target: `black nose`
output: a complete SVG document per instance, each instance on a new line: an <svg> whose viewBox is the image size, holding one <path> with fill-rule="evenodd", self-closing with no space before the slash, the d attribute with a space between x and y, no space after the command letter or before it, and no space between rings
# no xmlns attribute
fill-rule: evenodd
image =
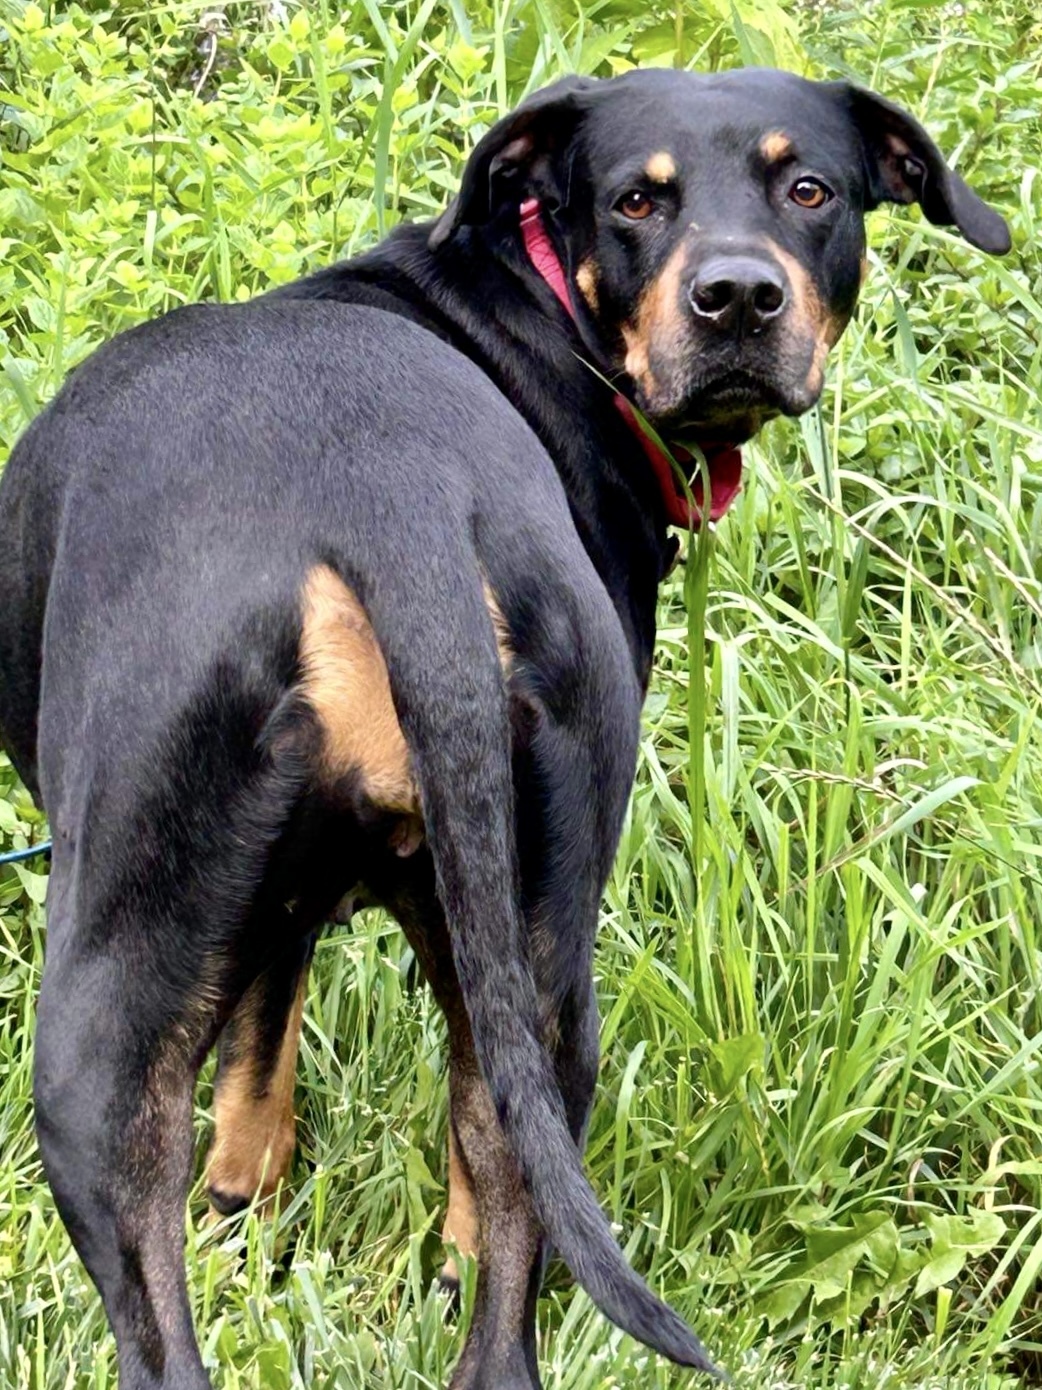
<svg viewBox="0 0 1042 1390"><path fill-rule="evenodd" d="M788 298L786 280L779 266L768 260L750 256L718 255L707 261L698 271L689 288L688 295L696 318L721 330L743 335L760 333L783 312Z"/></svg>

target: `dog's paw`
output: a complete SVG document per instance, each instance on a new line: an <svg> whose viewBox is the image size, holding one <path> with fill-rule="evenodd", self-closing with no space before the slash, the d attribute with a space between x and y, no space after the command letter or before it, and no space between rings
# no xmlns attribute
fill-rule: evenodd
<svg viewBox="0 0 1042 1390"><path fill-rule="evenodd" d="M460 1312L462 1299L461 1283L454 1259L449 1258L445 1263L438 1277L438 1292L445 1298L447 1314L453 1317L458 1317Z"/></svg>
<svg viewBox="0 0 1042 1390"><path fill-rule="evenodd" d="M250 1195L245 1196L231 1193L217 1187L211 1186L206 1193L211 1207L216 1214L221 1217L229 1217L240 1213L248 1208L252 1199Z"/></svg>

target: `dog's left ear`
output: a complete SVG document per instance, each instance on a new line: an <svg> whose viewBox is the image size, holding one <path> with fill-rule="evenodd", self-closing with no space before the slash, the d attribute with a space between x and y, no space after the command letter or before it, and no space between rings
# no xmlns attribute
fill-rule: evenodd
<svg viewBox="0 0 1042 1390"><path fill-rule="evenodd" d="M970 243L989 253L1004 254L1010 250L1011 240L1005 220L974 193L961 177L950 169L926 131L904 109L873 93L844 82L832 84L860 134L865 154L867 175L866 210L886 200L901 203L919 202L927 219L936 225L955 225Z"/></svg>
<svg viewBox="0 0 1042 1390"><path fill-rule="evenodd" d="M546 157L570 140L591 91L598 85L597 79L571 75L533 94L509 115L497 122L479 142L466 165L459 193L433 227L428 243L432 251L447 242L461 226L478 224L489 221L501 199L509 194L520 202L526 178L534 173L541 157Z"/></svg>

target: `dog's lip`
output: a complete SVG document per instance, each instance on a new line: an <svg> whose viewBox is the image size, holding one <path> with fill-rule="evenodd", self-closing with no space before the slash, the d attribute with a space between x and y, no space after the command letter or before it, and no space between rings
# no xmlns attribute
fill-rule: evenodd
<svg viewBox="0 0 1042 1390"><path fill-rule="evenodd" d="M741 421L752 417L761 421L789 411L786 395L779 385L766 377L745 369L731 369L703 379L694 386L682 411L674 413L681 418L668 427L671 433L705 433L732 438Z"/></svg>

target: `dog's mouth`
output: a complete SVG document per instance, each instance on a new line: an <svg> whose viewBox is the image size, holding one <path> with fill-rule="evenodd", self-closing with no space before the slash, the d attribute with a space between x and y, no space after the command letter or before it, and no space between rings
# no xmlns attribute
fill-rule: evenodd
<svg viewBox="0 0 1042 1390"><path fill-rule="evenodd" d="M743 463L740 449L732 442L697 436L689 432L684 443L674 438L667 441L670 452L687 482L694 505L695 520L719 521L730 508L741 489ZM668 491L662 487L668 517L672 524L686 527L691 524L691 504L677 469L672 469L668 481ZM705 492L707 485L709 490L709 503L706 507Z"/></svg>
<svg viewBox="0 0 1042 1390"><path fill-rule="evenodd" d="M703 380L687 391L683 405L670 411L668 420L663 420L662 427L668 435L682 441L684 437L726 438L736 443L743 443L759 430L766 421L780 414L800 413L804 405L789 398L790 394L778 382L744 369L732 369Z"/></svg>
<svg viewBox="0 0 1042 1390"><path fill-rule="evenodd" d="M682 408L655 424L687 483L694 502L695 520L719 521L733 504L742 486L742 456L739 446L755 435L766 421L778 415L793 413L790 403L773 383L746 371L733 370L701 383ZM691 524L691 509L682 480L673 469L667 485L662 488L670 523L683 526ZM708 484L709 500L707 508L704 494Z"/></svg>

